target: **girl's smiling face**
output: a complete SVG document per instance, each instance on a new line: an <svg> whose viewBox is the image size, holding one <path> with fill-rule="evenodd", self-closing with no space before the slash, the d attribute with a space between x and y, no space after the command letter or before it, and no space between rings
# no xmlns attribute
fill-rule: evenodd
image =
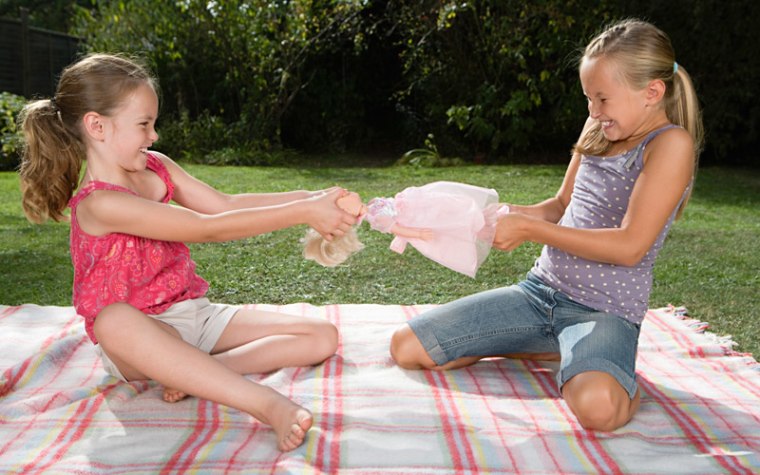
<svg viewBox="0 0 760 475"><path fill-rule="evenodd" d="M591 118L599 121L604 136L612 142L623 141L638 135L648 116L647 112L646 89L638 91L633 89L624 82L615 62L603 57L584 58L580 68L580 78L584 94L587 98L589 114Z"/></svg>
<svg viewBox="0 0 760 475"><path fill-rule="evenodd" d="M135 171L144 169L147 161L147 150L159 138L154 128L158 112L158 99L153 89L147 83L140 86L124 100L123 104L107 119L109 125L106 139L121 167L128 171Z"/></svg>

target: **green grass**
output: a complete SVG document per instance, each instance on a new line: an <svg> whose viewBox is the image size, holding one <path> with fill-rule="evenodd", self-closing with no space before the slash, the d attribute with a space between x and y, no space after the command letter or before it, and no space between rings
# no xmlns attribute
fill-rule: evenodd
<svg viewBox="0 0 760 475"><path fill-rule="evenodd" d="M369 230L366 224L358 231L367 248L339 268L327 269L301 258L299 240L306 229L300 227L231 243L191 245L200 273L211 283L210 299L234 303L256 302L281 304L304 301L315 304L340 303L442 303L461 296L513 282L524 276L541 249L536 245L525 245L511 253L493 251L474 280L448 270L424 258L411 248L401 256L388 250L389 236ZM650 306L657 307L669 304L686 305L693 317L710 323L711 332L733 336L738 350L760 355L760 245L760 170L708 168L699 172L694 195L683 218L675 224L658 261ZM565 169L561 166L480 166L428 169L405 167L384 167L234 168L187 165L189 172L226 192L318 189L337 184L359 192L366 199L375 196L390 196L405 187L437 180L461 181L496 188L503 200L518 203L534 202L551 196L560 184ZM21 211L17 176L9 171L0 173L0 252L2 304L70 305L72 272L68 252L68 224L58 222L37 226L27 223Z"/></svg>

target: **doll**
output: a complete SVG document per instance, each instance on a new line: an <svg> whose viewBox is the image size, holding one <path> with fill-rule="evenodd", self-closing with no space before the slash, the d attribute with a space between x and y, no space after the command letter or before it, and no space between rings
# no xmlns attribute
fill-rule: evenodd
<svg viewBox="0 0 760 475"><path fill-rule="evenodd" d="M410 187L390 198L374 198L364 205L357 193L350 193L337 200L338 206L362 220L366 219L372 229L395 235L389 249L402 254L408 243L430 259L455 271L473 277L489 253L495 232L495 226L498 216L508 212L508 206L498 204L498 193L494 190L461 183L438 181L418 187ZM325 266L336 266L343 262L352 254L364 248L353 229L343 237L332 241L326 241L318 234L310 231L304 241L304 256Z"/></svg>

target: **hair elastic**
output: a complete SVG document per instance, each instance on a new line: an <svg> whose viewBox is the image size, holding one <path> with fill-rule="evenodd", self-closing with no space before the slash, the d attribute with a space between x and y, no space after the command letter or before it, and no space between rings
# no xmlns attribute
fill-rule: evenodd
<svg viewBox="0 0 760 475"><path fill-rule="evenodd" d="M676 74L678 71L678 64L679 63L675 62L673 64L673 74Z"/></svg>
<svg viewBox="0 0 760 475"><path fill-rule="evenodd" d="M60 110L54 97L49 98L50 104L55 112L61 111Z"/></svg>

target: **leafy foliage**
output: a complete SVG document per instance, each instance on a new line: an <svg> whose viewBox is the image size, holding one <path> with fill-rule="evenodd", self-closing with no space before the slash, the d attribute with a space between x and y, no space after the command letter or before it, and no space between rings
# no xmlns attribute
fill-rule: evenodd
<svg viewBox="0 0 760 475"><path fill-rule="evenodd" d="M23 97L5 92L0 92L0 170L10 170L16 167L19 162L22 145L22 138L17 125L17 118L26 101Z"/></svg>
<svg viewBox="0 0 760 475"><path fill-rule="evenodd" d="M304 71L306 61L343 37L354 33L353 22L360 10L361 1L296 1L186 0L173 2L97 0L91 9L79 9L76 33L86 39L89 50L135 53L146 56L161 79L162 87L171 93L164 95L162 107L170 116L212 122L218 117L224 124L235 123L237 133L210 138L204 147L247 146L251 139L277 147L281 142L281 121L296 95L306 87L313 73Z"/></svg>
<svg viewBox="0 0 760 475"><path fill-rule="evenodd" d="M567 133L577 133L579 120L583 118L583 105L577 86L577 74L572 54L597 25L598 19L611 15L604 1L589 10L587 2L569 1L561 5L552 1L525 2L513 0L472 2L464 1L423 1L392 1L389 10L389 17L397 29L404 67L404 88L397 93L397 99L424 118L423 127L441 137L449 137L449 143L441 143L450 153L468 153L476 155L515 154L548 142L566 147L573 139Z"/></svg>
<svg viewBox="0 0 760 475"><path fill-rule="evenodd" d="M165 92L162 102L162 149L220 163L265 163L258 152L292 148L308 152L372 152L398 156L407 149L419 149L429 134L434 134L439 157L459 157L474 163L508 161L564 161L586 115L575 62L587 40L611 21L634 16L656 24L670 35L680 63L693 77L704 113L707 143L702 163L760 164L754 152L759 144L760 99L755 90L760 77L760 59L756 51L760 2L708 0L599 0L537 0L529 2L514 0L210 0L174 0L160 3L150 0L0 0L0 15L15 15L19 6L30 6L30 24L70 32L83 38L88 50L130 52L146 57L158 75Z"/></svg>

